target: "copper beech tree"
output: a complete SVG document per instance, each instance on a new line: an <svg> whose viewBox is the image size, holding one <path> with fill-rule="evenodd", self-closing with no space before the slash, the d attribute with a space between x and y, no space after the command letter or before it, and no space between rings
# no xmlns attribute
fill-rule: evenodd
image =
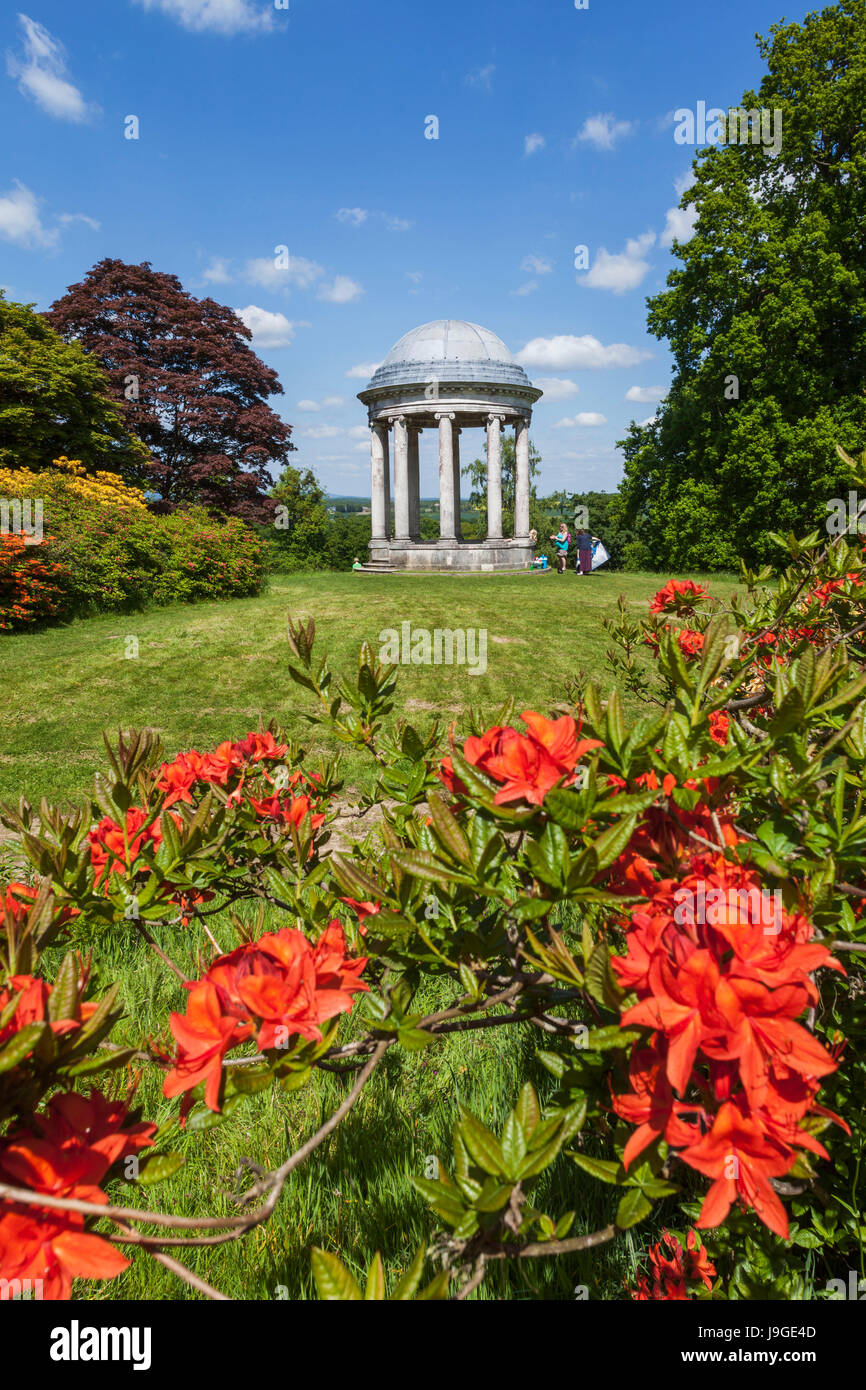
<svg viewBox="0 0 866 1390"><path fill-rule="evenodd" d="M270 397L284 393L276 372L263 363L249 345L253 333L233 310L209 298L199 300L185 290L176 276L154 270L148 261L135 265L104 258L52 305L44 317L66 342L76 342L99 361L124 412L128 427L148 447L152 481L167 506L196 502L216 511L258 522L272 519L275 504L264 494L273 485L269 465L285 466L292 450L291 429L267 403Z"/></svg>
<svg viewBox="0 0 866 1390"><path fill-rule="evenodd" d="M514 1082L513 1109L494 1129L463 1108L456 1109L452 1153L412 1182L430 1205L429 1237L407 1267L389 1270L379 1254L359 1282L339 1247L310 1251L323 1299L467 1299L497 1262L581 1258L635 1227L647 1250L641 1275L620 1296L646 1299L803 1297L802 1250L815 1250L825 1282L857 1262L864 1227L856 1178L864 1124L866 825L861 782L866 743L866 573L859 536L777 538L784 568L743 574L742 592L725 603L691 580L665 584L644 617L612 620L610 658L619 685L573 674L563 706L547 713L503 710L491 726L419 730L395 715L397 675L362 648L356 675L340 678L317 653L313 621L289 621L290 673L331 735L373 758L381 827L344 854L327 852L338 784L333 763L315 769L277 725L167 759L152 732L120 735L86 812L7 807L2 814L30 870L4 888L0 962L0 1277L42 1282L44 1297L69 1297L74 1279L111 1279L133 1258L157 1260L203 1295L220 1299L220 1250L271 1218L291 1173L317 1153L351 1111L386 1055L437 1047L451 1033L521 1027L532 1034L548 1085ZM233 1126L253 1093L314 1087L320 1067L343 1075L341 1103L275 1163L249 1153L230 1214L173 1211L155 1195L184 1164L185 1133ZM118 988L91 984L103 939L154 953L175 983L175 1005L157 1035L117 1044ZM607 1221L591 1229L581 1202L557 1205L556 1167L579 1174L578 1192L607 1193ZM153 1072L175 1109L160 1129L136 1102L136 1079ZM185 924L195 969L172 960L162 945L169 922ZM443 1006L427 1012L416 1001L435 979ZM633 690L644 709L629 719L617 686Z"/></svg>

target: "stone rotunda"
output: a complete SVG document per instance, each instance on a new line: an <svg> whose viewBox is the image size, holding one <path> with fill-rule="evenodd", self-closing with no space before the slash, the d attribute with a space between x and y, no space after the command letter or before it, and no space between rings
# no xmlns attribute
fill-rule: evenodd
<svg viewBox="0 0 866 1390"><path fill-rule="evenodd" d="M451 569L480 570L527 567L533 555L529 532L529 430L532 406L542 395L496 335L478 325L456 320L439 320L414 329L396 343L357 399L367 406L371 435L371 498L372 530L367 571ZM463 541L460 528L461 432L470 429L485 429L487 438L487 540ZM438 431L440 540L420 539L419 441L423 429ZM502 537L501 445L503 428L515 428L515 509L513 538ZM395 517L391 534L391 498Z"/></svg>

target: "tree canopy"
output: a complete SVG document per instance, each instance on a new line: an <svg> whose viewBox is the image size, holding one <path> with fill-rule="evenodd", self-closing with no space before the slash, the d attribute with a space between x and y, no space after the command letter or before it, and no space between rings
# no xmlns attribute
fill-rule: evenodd
<svg viewBox="0 0 866 1390"><path fill-rule="evenodd" d="M802 24L782 22L757 42L768 69L757 94L747 91L739 106L781 113L782 148L775 158L759 143L734 143L702 149L694 162L695 183L683 194L682 207L693 206L698 220L693 238L672 247L681 264L668 275L668 288L648 301L650 332L671 343L676 376L653 424L630 427L624 448L623 521L640 535L628 553L635 567L731 567L739 554L752 563L770 560L775 548L769 534L824 527L828 501L852 485L833 446L858 454L866 442L866 251L864 189L866 166L866 0L843 0L840 4L807 15Z"/></svg>
<svg viewBox="0 0 866 1390"><path fill-rule="evenodd" d="M276 372L261 361L249 345L252 333L232 309L209 298L195 299L174 275L155 271L149 262L133 265L105 258L53 305L45 317L66 341L76 341L102 364L131 429L141 438L152 456L151 476L164 501L171 506L192 502L251 520L265 520L274 510L265 493L272 483L269 464L285 465L292 448L291 429L268 404L268 398L283 392Z"/></svg>
<svg viewBox="0 0 866 1390"><path fill-rule="evenodd" d="M7 300L0 289L0 467L38 471L63 454L78 459L89 473L104 471L120 473L128 481L139 481L147 466L147 451L131 434L98 362L78 345L64 342L32 306Z"/></svg>

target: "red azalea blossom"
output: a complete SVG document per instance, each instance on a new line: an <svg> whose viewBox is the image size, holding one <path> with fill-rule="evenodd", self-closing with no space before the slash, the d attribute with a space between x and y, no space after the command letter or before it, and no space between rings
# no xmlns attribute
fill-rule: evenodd
<svg viewBox="0 0 866 1390"><path fill-rule="evenodd" d="M703 649L705 639L704 634L696 630L685 628L680 631L677 636L677 641L682 653L688 657L696 655Z"/></svg>
<svg viewBox="0 0 866 1390"><path fill-rule="evenodd" d="M599 740L579 740L580 726L570 715L551 720L531 711L524 711L520 716L529 731L525 735L509 726L495 726L480 736L466 739L463 751L465 759L500 785L494 797L495 804L523 801L540 806L547 792L562 780L567 785L574 780L574 770L582 755L603 745ZM461 783L457 788L450 758L440 765L443 779L451 790L465 791Z"/></svg>
<svg viewBox="0 0 866 1390"><path fill-rule="evenodd" d="M671 580L660 590L655 594L649 605L649 611L654 614L671 611L678 612L684 609L688 611L694 604L695 600L707 594L707 590L690 580Z"/></svg>
<svg viewBox="0 0 866 1390"><path fill-rule="evenodd" d="M823 944L812 940L812 924L802 914L788 912L762 890L759 878L747 865L728 862L722 854L693 855L678 878L643 883L650 902L632 910L626 953L610 962L623 988L639 999L622 1013L623 1026L649 1028L654 1034L651 1048L637 1051L630 1064L631 1091L612 1097L613 1110L637 1127L625 1147L625 1167L661 1135L683 1162L714 1178L697 1226L718 1225L736 1198L754 1207L761 1219L777 1233L787 1235L787 1218L769 1180L790 1170L800 1146L825 1156L825 1149L801 1122L810 1112L837 1118L814 1103L820 1079L837 1069L837 1061L797 1019L819 999L813 972L822 967L845 972Z"/></svg>
<svg viewBox="0 0 866 1390"><path fill-rule="evenodd" d="M648 1255L652 1271L652 1288L644 1276L638 1276L638 1290L631 1295L638 1300L673 1300L680 1301L688 1299L687 1281L701 1280L708 1290L712 1287L712 1280L717 1271L709 1260L705 1247L699 1245L695 1230L689 1230L686 1250L675 1235L665 1230L660 1241L649 1248Z"/></svg>
<svg viewBox="0 0 866 1390"><path fill-rule="evenodd" d="M213 1110L220 1110L219 1098L223 1058L230 1048L254 1036L259 1050L285 1047L290 1036L300 1036L317 1042L322 1038L321 1023L353 1008L353 994L370 987L359 978L367 958L348 959L342 925L333 920L315 946L299 931L291 928L267 935L216 960L202 979L192 986L185 1015L172 1013L169 1025L178 1044L177 1059L164 1084L164 1094L170 1098L205 1083L205 1103Z"/></svg>
<svg viewBox="0 0 866 1390"><path fill-rule="evenodd" d="M73 1092L53 1096L45 1113L34 1115L32 1130L19 1129L0 1139L0 1176L9 1185L64 1198L72 1198L102 1205L108 1201L99 1184L115 1162L153 1144L156 1125L142 1122L126 1128L127 1106L91 1090L89 1098ZM69 1300L73 1278L113 1278L129 1265L129 1260L105 1239L85 1231L85 1215L75 1212L34 1206L0 1199L0 1275L4 1280L41 1281L40 1297Z"/></svg>

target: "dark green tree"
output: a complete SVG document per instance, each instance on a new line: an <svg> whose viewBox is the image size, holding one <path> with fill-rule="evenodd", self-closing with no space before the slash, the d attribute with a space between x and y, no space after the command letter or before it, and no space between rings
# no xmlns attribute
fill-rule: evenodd
<svg viewBox="0 0 866 1390"><path fill-rule="evenodd" d="M755 141L707 147L694 159L695 182L683 196L681 207L693 205L698 218L693 239L672 247L681 264L668 275L668 289L649 300L648 327L656 337L669 340L675 359L675 380L652 425L631 425L626 438L622 522L636 533L626 552L632 568L733 568L738 555L755 564L777 553L769 533L824 528L829 498L846 495L852 482L834 448L837 442L854 455L866 445L866 147L866 0L841 0L840 4L807 15L802 24L782 22L757 42L768 69L757 94L747 91L738 106L772 111L783 138L777 157Z"/></svg>
<svg viewBox="0 0 866 1390"><path fill-rule="evenodd" d="M128 482L139 482L147 471L148 453L139 440L128 431L100 364L76 343L66 343L31 306L7 300L0 289L0 465L40 470L62 455L79 460L89 473L105 470L121 474Z"/></svg>

